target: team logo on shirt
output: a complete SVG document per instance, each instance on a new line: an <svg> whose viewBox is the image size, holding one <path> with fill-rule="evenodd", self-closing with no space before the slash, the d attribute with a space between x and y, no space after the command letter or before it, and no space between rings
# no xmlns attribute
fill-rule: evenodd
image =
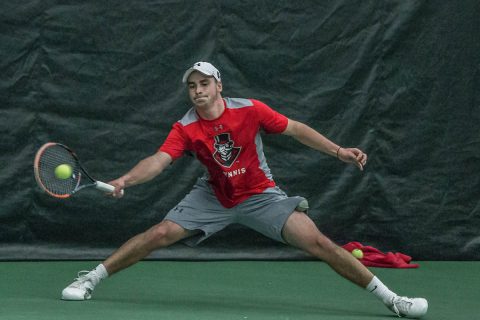
<svg viewBox="0 0 480 320"><path fill-rule="evenodd" d="M230 168L234 162L238 157L241 151L241 147L234 147L234 141L230 139L230 133L223 133L214 137L215 141L214 143L214 147L216 151L214 152L213 157L216 161L216 162L225 167Z"/></svg>

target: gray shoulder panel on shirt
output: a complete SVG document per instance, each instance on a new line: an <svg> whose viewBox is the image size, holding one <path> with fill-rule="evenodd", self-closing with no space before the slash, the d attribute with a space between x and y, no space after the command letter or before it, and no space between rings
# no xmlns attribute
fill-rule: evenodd
<svg viewBox="0 0 480 320"><path fill-rule="evenodd" d="M197 121L198 121L198 116L195 111L194 108L191 108L183 117L182 119L178 121L178 122L184 126L186 126Z"/></svg>
<svg viewBox="0 0 480 320"><path fill-rule="evenodd" d="M238 108L249 107L253 106L253 104L251 100L242 98L224 98L227 108L236 109Z"/></svg>

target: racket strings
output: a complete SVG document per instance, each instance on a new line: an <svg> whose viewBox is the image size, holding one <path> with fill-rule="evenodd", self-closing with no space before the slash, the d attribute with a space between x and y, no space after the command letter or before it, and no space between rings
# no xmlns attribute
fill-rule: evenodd
<svg viewBox="0 0 480 320"><path fill-rule="evenodd" d="M39 178L44 187L53 194L62 195L71 194L79 184L81 176L80 170L78 162L71 152L59 145L52 145L44 150L39 160L38 167ZM55 176L55 169L61 164L66 164L72 167L72 175L66 179L61 179Z"/></svg>

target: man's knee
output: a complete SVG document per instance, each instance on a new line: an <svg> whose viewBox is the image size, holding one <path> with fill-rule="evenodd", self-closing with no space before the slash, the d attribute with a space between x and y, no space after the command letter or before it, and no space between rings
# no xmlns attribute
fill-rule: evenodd
<svg viewBox="0 0 480 320"><path fill-rule="evenodd" d="M312 235L312 237L310 242L307 248L307 251L315 256L319 256L323 257L327 255L330 255L335 252L338 246L334 243L328 238L326 236L319 232L318 234Z"/></svg>
<svg viewBox="0 0 480 320"><path fill-rule="evenodd" d="M146 237L148 241L152 246L156 248L165 247L170 245L176 242L182 238L183 233L185 230L176 224L169 221L164 221L152 227L146 231Z"/></svg>
<svg viewBox="0 0 480 320"><path fill-rule="evenodd" d="M320 232L313 221L303 212L294 211L287 221L282 234L285 240L292 245L316 255L320 252L333 250L334 246L333 242Z"/></svg>

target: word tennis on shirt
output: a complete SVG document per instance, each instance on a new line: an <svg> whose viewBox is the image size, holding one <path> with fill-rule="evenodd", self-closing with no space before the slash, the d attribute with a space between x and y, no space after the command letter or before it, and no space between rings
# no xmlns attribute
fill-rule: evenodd
<svg viewBox="0 0 480 320"><path fill-rule="evenodd" d="M241 169L232 170L234 171L223 172L224 174L227 178L231 178L240 175L245 174L247 170L245 169L247 168L239 168Z"/></svg>

